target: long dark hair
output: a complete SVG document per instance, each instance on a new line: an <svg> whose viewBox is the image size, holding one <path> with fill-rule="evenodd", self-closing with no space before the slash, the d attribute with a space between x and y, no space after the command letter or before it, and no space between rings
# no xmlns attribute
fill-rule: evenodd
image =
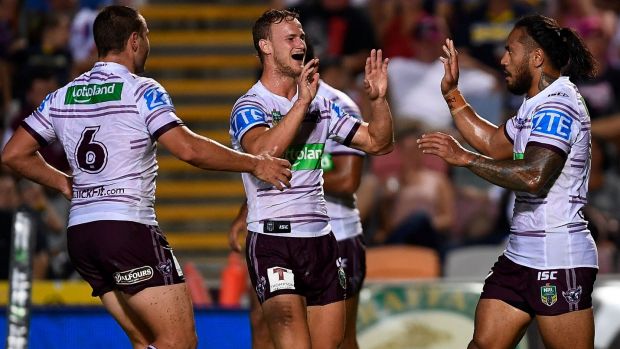
<svg viewBox="0 0 620 349"><path fill-rule="evenodd" d="M515 28L523 27L527 33L542 49L551 61L552 65L564 75L568 76L575 80L589 79L594 77L597 71L596 62L592 55L585 45L583 41L575 31L569 28L564 27L560 27L554 19L538 14L525 16L516 22Z"/></svg>
<svg viewBox="0 0 620 349"><path fill-rule="evenodd" d="M105 8L98 14L94 22L93 27L94 40L97 48L99 57L104 57L110 52L120 52L124 50L127 41L133 32L142 34L145 29L144 24L139 13L134 9L124 6L113 5Z"/></svg>

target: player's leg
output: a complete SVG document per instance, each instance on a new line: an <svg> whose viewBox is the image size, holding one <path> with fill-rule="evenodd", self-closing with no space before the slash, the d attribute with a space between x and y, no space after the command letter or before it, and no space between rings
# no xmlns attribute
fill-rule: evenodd
<svg viewBox="0 0 620 349"><path fill-rule="evenodd" d="M536 281L530 292L538 322L538 326L545 346L549 349L564 348L585 349L594 348L594 324L592 306L592 294L597 272L597 268L580 268L533 271L532 276Z"/></svg>
<svg viewBox="0 0 620 349"><path fill-rule="evenodd" d="M345 306L345 327L344 338L340 348L343 349L359 349L356 336L356 327L357 313L359 301L359 294L362 288L366 273L365 245L363 235L359 235L346 239L338 241L339 253L342 259L347 278Z"/></svg>
<svg viewBox="0 0 620 349"><path fill-rule="evenodd" d="M302 349L315 347L316 348L329 348L320 346L311 346L307 320L306 317L306 308L304 299L302 296L294 294L283 294L269 298L262 304L263 314L265 320L267 324L276 348L297 348Z"/></svg>
<svg viewBox="0 0 620 349"><path fill-rule="evenodd" d="M152 287L144 289L133 295L121 293L127 304L148 327L153 334L154 341L150 343L158 349L192 349L197 347L197 341L192 304L185 283Z"/></svg>
<svg viewBox="0 0 620 349"><path fill-rule="evenodd" d="M358 349L359 347L356 336L356 325L357 313L359 301L359 294L357 294L345 300L345 309L346 314L345 319L345 328L344 339L341 346L342 349Z"/></svg>
<svg viewBox="0 0 620 349"><path fill-rule="evenodd" d="M250 300L250 322L251 326L252 348L255 349L274 349L275 347L268 327L264 317L263 310L254 291L250 290L249 294Z"/></svg>
<svg viewBox="0 0 620 349"><path fill-rule="evenodd" d="M486 278L481 298L476 308L473 338L468 347L470 349L491 349L514 348L522 337L532 319L533 311L528 302L528 281L530 269L515 263L503 255L501 255Z"/></svg>
<svg viewBox="0 0 620 349"><path fill-rule="evenodd" d="M310 335L312 343L312 348L317 348L336 349L341 345L344 335L345 311L345 301L341 301L320 306L308 306L307 312L308 320L308 325L310 329Z"/></svg>
<svg viewBox="0 0 620 349"><path fill-rule="evenodd" d="M591 308L554 316L537 316L538 325L545 348L550 349L561 349L565 348L580 349L590 349L594 348L594 321L592 308Z"/></svg>
<svg viewBox="0 0 620 349"><path fill-rule="evenodd" d="M500 300L494 299L481 299L477 306L475 316L474 333L473 338L467 349L493 349L514 348L525 333L526 330L531 320L531 316L527 313Z"/></svg>
<svg viewBox="0 0 620 349"><path fill-rule="evenodd" d="M154 336L146 325L125 302L119 291L109 291L102 295L100 298L104 306L120 325L129 338L134 349L143 349L145 348L154 341Z"/></svg>

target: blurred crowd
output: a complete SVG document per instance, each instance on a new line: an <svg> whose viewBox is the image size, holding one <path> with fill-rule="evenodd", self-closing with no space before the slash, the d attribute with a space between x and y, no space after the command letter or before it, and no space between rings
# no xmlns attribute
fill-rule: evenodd
<svg viewBox="0 0 620 349"><path fill-rule="evenodd" d="M367 107L361 88L361 78L366 56L371 48L382 48L389 59L390 103L395 120L396 150L389 155L369 158L358 198L368 245L410 244L433 248L442 257L455 248L479 244L502 244L508 235L514 195L509 191L488 184L463 169L449 167L437 158L420 154L415 141L423 132L441 129L458 137L439 88L444 67L438 59L445 37L453 38L458 49L461 72L459 86L465 97L479 114L497 125L514 115L522 97L510 95L505 87L503 70L499 63L508 34L519 17L532 13L541 13L555 18L562 26L571 27L579 33L599 63L598 75L591 81L575 81L588 106L592 120L592 165L588 203L584 212L599 248L600 273L620 272L620 52L620 3L612 1L583 0L270 0L270 7L297 9L304 29L321 63L321 77L329 84L349 94L360 106L363 114ZM139 7L143 1L81 0L0 0L0 141L3 146L22 120L30 114L48 94L90 68L97 58L92 35L92 23L99 7L112 3ZM35 278L60 278L75 277L65 252L64 241L68 203L57 194L48 192L39 185L15 178L0 167L0 278L6 278L11 214L20 206L29 207L39 222L35 262ZM40 151L46 160L61 170L69 170L62 148L53 144Z"/></svg>

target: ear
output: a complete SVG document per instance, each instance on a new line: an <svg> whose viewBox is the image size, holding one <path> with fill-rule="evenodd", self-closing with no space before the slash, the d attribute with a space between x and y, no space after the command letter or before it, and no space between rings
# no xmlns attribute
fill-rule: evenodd
<svg viewBox="0 0 620 349"><path fill-rule="evenodd" d="M260 41L259 39L259 47L261 50L263 54L268 55L272 54L273 51L272 46L270 41L265 39L261 39Z"/></svg>
<svg viewBox="0 0 620 349"><path fill-rule="evenodd" d="M134 52L138 51L139 47L139 35L137 32L133 32L130 36L128 42L128 44L131 50Z"/></svg>
<svg viewBox="0 0 620 349"><path fill-rule="evenodd" d="M531 52L531 56L530 58L532 65L536 68L540 68L544 65L546 57L543 50L540 48L536 48Z"/></svg>

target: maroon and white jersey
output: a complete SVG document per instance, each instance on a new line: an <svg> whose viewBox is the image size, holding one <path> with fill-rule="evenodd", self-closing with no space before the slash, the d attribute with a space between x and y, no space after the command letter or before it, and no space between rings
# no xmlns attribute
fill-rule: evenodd
<svg viewBox="0 0 620 349"><path fill-rule="evenodd" d="M362 225L360 220L359 211L357 207L355 194L348 197L340 196L333 196L326 192L325 197L327 205L327 212L330 219L330 223L333 232L337 240L340 241L362 234ZM348 114L362 121L360 109L354 101L342 91L336 89L322 81L316 94L332 101L338 105ZM348 147L332 140L327 140L322 160L322 167L325 172L330 171L333 167L332 156L344 155L365 156L365 153L359 150Z"/></svg>
<svg viewBox="0 0 620 349"><path fill-rule="evenodd" d="M83 74L64 87L48 95L39 107L21 124L42 146L58 139L63 146L73 173L73 193L68 226L99 220L116 220L131 221L151 225L157 225L154 208L156 175L158 167L156 159L156 139L170 129L183 124L176 115L170 97L163 87L153 79L140 77L131 73L122 65L109 62L97 62L91 70Z"/></svg>
<svg viewBox="0 0 620 349"><path fill-rule="evenodd" d="M350 143L361 122L345 112L340 106L318 95L313 101L293 141L283 155L290 162L292 172L291 187L280 191L269 183L261 181L247 172L242 174L248 205L248 229L258 233L288 237L314 237L328 234L331 230L324 197L321 161L327 139L333 139L346 145ZM246 132L256 126L274 127L290 110L297 98L289 99L269 92L259 80L244 96L237 100L231 113L230 132L233 148L243 152L241 141Z"/></svg>
<svg viewBox="0 0 620 349"><path fill-rule="evenodd" d="M505 255L516 263L532 268L541 269L587 267L597 267L597 253L595 244L587 226L582 210L586 202L588 182L590 170L590 118L584 102L575 85L566 77L561 77L536 95L524 101L517 114L506 123L506 135L514 145L514 159L522 159L526 146L531 145L547 148L565 157L566 161L559 176L547 194L539 196L517 191L510 235Z"/></svg>

